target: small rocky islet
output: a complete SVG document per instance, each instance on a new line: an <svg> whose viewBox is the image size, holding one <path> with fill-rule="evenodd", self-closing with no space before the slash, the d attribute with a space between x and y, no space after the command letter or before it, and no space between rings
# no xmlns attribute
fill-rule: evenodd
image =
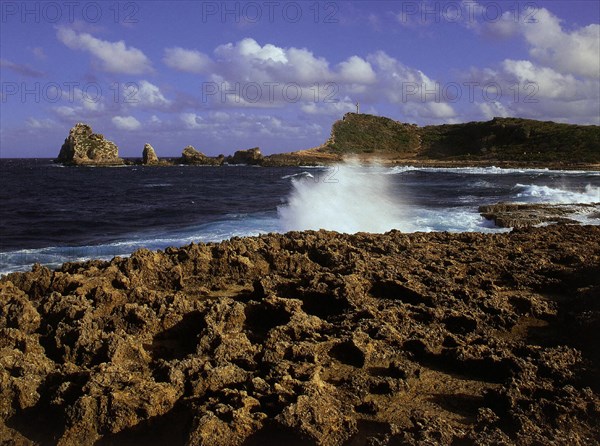
<svg viewBox="0 0 600 446"><path fill-rule="evenodd" d="M15 445L208 445L212 446L291 445L580 445L600 445L600 351L597 337L600 330L600 226L555 225L542 228L526 228L502 234L399 233L349 235L323 231L294 232L235 239L216 244L197 244L155 252L141 249L128 258L65 264L55 272L36 264L28 273L12 273L0 279L0 443Z"/></svg>

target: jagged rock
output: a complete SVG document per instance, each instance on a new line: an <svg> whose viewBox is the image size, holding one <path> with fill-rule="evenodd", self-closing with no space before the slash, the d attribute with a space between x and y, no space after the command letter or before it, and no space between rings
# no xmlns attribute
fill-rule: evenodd
<svg viewBox="0 0 600 446"><path fill-rule="evenodd" d="M61 148L59 155L56 161L68 165L101 165L106 166L123 164L125 162L118 156L118 147L111 141L105 140L103 135L93 133L91 126L83 123L78 123L70 130L69 134Z"/></svg>
<svg viewBox="0 0 600 446"><path fill-rule="evenodd" d="M207 156L190 145L184 148L181 159L183 164L198 165L219 165L223 164L224 158L222 155L216 158Z"/></svg>
<svg viewBox="0 0 600 446"><path fill-rule="evenodd" d="M159 159L156 154L154 148L148 143L147 142L144 146L142 157L142 164L147 165L154 165L159 164Z"/></svg>
<svg viewBox="0 0 600 446"><path fill-rule="evenodd" d="M263 155L261 153L259 147L249 149L245 150L239 150L234 153L229 162L231 164L237 164L256 165L260 164L263 159Z"/></svg>
<svg viewBox="0 0 600 446"><path fill-rule="evenodd" d="M504 228L518 228L538 225L544 223L559 223L580 224L573 217L577 215L586 217L590 220L596 220L600 219L600 203L586 204L559 204L537 203L497 203L499 204L480 206L479 211L482 216L489 220L493 220L496 226Z"/></svg>
<svg viewBox="0 0 600 446"><path fill-rule="evenodd" d="M319 230L233 239L217 244L196 244L154 252L143 248L127 258L66 264L54 272L38 264L29 272L0 277L0 444L117 445L123 444L256 445L402 445L513 444L597 445L600 434L600 348L597 339L600 328L600 226L554 225L542 228L524 228L504 234L432 233L341 234Z"/></svg>

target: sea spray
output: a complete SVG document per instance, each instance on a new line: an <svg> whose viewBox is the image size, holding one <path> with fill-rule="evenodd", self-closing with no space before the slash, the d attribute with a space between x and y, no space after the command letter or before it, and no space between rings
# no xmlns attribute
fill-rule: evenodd
<svg viewBox="0 0 600 446"><path fill-rule="evenodd" d="M528 184L522 184L518 183L514 189L518 191L515 198L520 201L533 202L556 203L566 204L571 203L595 203L600 202L600 187L595 187L588 184L583 191L580 190L576 191L542 185Z"/></svg>
<svg viewBox="0 0 600 446"><path fill-rule="evenodd" d="M393 229L410 230L404 207L397 192L392 192L389 176L384 175L381 168L375 165L362 166L353 161L333 166L326 171L312 178L308 177L292 178L293 190L287 199L287 203L278 208L278 214L283 231L297 230L324 229L347 233L366 232L380 233Z"/></svg>

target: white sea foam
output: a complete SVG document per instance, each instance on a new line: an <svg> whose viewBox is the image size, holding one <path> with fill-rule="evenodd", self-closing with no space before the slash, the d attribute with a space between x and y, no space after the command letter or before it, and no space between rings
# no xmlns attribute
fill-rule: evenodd
<svg viewBox="0 0 600 446"><path fill-rule="evenodd" d="M286 175L281 177L283 179L296 178L301 177L314 178L314 177L311 173L304 171L299 173Z"/></svg>
<svg viewBox="0 0 600 446"><path fill-rule="evenodd" d="M518 201L553 203L593 203L600 202L600 187L595 187L591 185L587 185L584 190L580 190L576 191L540 185L528 184L516 184L514 188L516 192L515 197Z"/></svg>
<svg viewBox="0 0 600 446"><path fill-rule="evenodd" d="M55 268L66 262L86 261L92 259L109 260L116 256L127 257L140 248L146 248L151 250L164 249L170 246L182 246L195 242L218 242L234 237L254 236L279 230L278 221L274 216L261 215L257 216L248 216L244 214L238 214L226 219L190 227L167 233L149 233L132 235L130 238L96 245L76 246L56 246L34 249L23 249L5 252L0 252L0 275L18 271L30 271L32 263L40 263L51 268Z"/></svg>
<svg viewBox="0 0 600 446"><path fill-rule="evenodd" d="M433 173L454 173L472 175L499 175L522 174L537 174L541 175L550 174L571 175L600 176L600 172L596 171L566 170L551 170L547 168L537 169L500 168L495 166L483 167L457 167L453 168L437 167L395 166L387 170L386 174L400 174L415 171Z"/></svg>
<svg viewBox="0 0 600 446"><path fill-rule="evenodd" d="M292 178L293 189L285 204L278 208L282 230L287 231L291 230L326 229L340 232L353 233L361 231L379 233L394 229L410 230L412 225L406 215L404 205L397 192L393 193L388 178L382 175L365 176L361 174L380 169L376 167L364 167L351 162L332 167L322 174L312 178Z"/></svg>

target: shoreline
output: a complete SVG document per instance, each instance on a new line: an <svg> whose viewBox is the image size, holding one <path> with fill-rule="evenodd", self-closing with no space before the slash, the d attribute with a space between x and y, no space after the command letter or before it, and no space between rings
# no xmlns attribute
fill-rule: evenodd
<svg viewBox="0 0 600 446"><path fill-rule="evenodd" d="M176 164L177 157L164 157L164 163L157 165L143 165L141 157L124 157L125 164L116 165L95 164L83 165L70 165L62 167L77 168L81 167L96 168L119 168L131 166L139 166L151 168L172 167L267 167L295 167L299 168L306 167L327 167L351 160L358 160L361 165L377 164L384 167L445 168L449 169L456 168L487 168L516 169L580 171L600 171L600 163L541 163L506 161L497 160L475 161L407 159L386 159L378 156L366 157L357 157L349 156L343 159L326 162L321 159L318 163L304 157L297 159L297 163L256 165L238 164L209 165L195 164ZM54 163L55 158L0 158L0 161L23 160L36 160ZM267 160L272 155L266 155ZM282 154L274 154L278 157Z"/></svg>
<svg viewBox="0 0 600 446"><path fill-rule="evenodd" d="M0 279L0 329L3 335L0 357L2 415L0 439L32 444L60 440L60 444L158 444L162 442L222 445L316 444L329 445L431 441L444 445L462 442L529 444L534 441L594 445L600 437L600 350L595 339L600 328L600 312L595 298L600 290L600 227L555 225L500 234L462 233L433 233L339 234L322 230L233 239L220 243L196 244L154 252L141 249L128 258L65 264L55 272L36 265L29 273L14 273Z"/></svg>

